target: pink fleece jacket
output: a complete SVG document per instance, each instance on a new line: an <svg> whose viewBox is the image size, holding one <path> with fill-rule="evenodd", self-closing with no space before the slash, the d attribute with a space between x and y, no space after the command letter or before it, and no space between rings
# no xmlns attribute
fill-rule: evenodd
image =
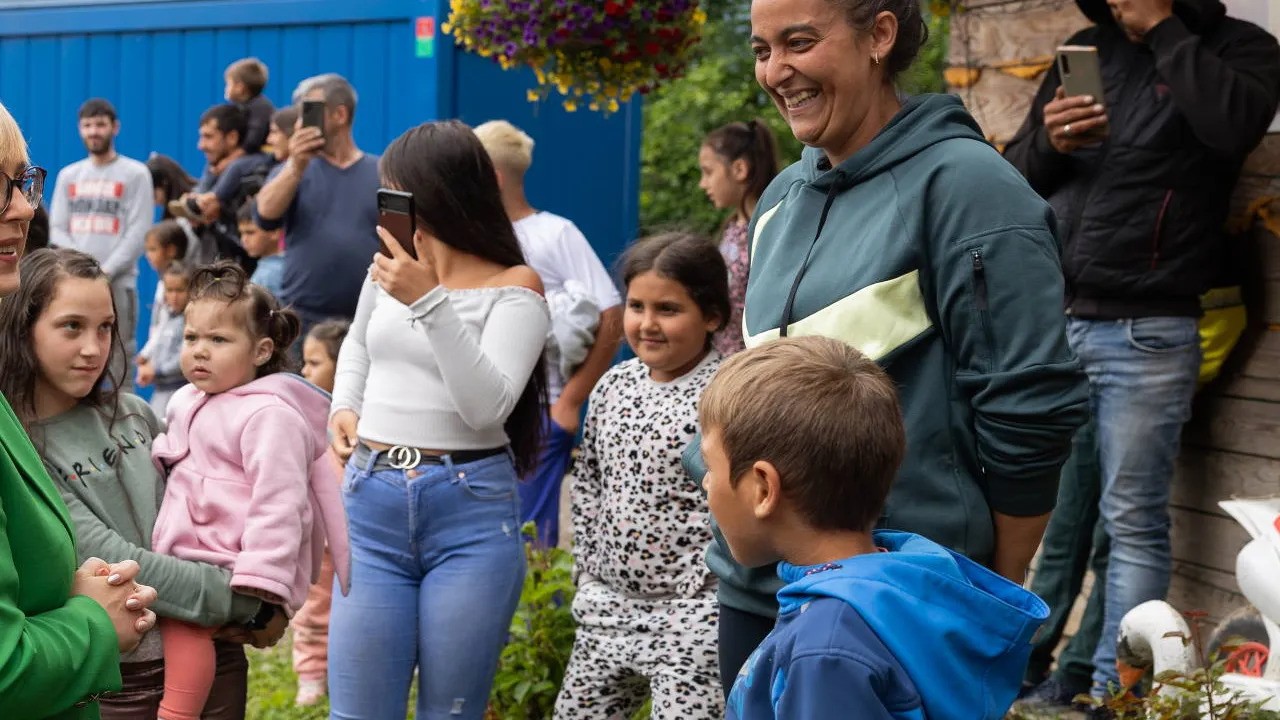
<svg viewBox="0 0 1280 720"><path fill-rule="evenodd" d="M214 564L232 570L232 588L263 590L283 598L290 615L304 603L309 585L317 579L327 538L343 593L348 591L350 562L346 520L332 460L327 455L326 423L330 402L328 394L295 375L277 372L221 394L209 395L189 384L176 392L167 409L168 427L152 444L152 460L169 476L153 535L153 550L180 558Z"/></svg>

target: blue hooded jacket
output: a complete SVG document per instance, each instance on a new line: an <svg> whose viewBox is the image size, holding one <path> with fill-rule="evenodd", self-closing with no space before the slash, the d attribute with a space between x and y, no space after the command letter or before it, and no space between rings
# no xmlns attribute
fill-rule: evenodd
<svg viewBox="0 0 1280 720"><path fill-rule="evenodd" d="M734 720L858 717L862 720L1000 720L1015 698L1031 650L1030 639L1048 615L1048 607L1040 598L976 563L916 534L879 530L872 535L877 546L888 550L806 568L780 563L779 573L786 584L779 592L780 613L776 627L745 664L729 697L727 718Z"/></svg>

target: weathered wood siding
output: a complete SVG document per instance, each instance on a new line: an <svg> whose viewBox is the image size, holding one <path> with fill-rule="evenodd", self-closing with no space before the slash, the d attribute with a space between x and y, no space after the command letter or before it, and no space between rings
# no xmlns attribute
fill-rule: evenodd
<svg viewBox="0 0 1280 720"><path fill-rule="evenodd" d="M1250 259L1245 285L1250 327L1227 364L1222 377L1201 392L1186 431L1174 485L1171 506L1174 564L1169 600L1182 609L1204 609L1215 620L1244 603L1234 579L1235 555L1249 537L1217 505L1217 501L1235 496L1259 496L1280 493L1280 240L1256 215L1246 217L1246 211L1257 199L1280 195L1280 135L1269 135L1250 159L1235 193L1233 221L1244 229L1238 240L1247 243ZM1089 23L1070 0L980 0L953 14L949 53L951 90L963 98L991 141L1001 147L1019 128L1043 76L1033 72L1051 61L1055 47ZM1280 222L1280 202L1263 204L1264 213L1273 210Z"/></svg>

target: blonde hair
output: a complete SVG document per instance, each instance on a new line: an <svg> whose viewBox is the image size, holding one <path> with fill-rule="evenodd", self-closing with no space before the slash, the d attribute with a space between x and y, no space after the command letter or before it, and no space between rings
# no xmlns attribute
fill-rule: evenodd
<svg viewBox="0 0 1280 720"><path fill-rule="evenodd" d="M715 432L730 465L728 481L734 487L758 460L771 463L779 474L782 494L813 529L868 531L877 523L906 448L904 422L895 386L880 366L846 343L820 336L782 338L736 354L723 363L699 400L699 422L704 433Z"/></svg>
<svg viewBox="0 0 1280 720"><path fill-rule="evenodd" d="M256 96L262 93L268 82L269 75L267 66L255 57L251 57L238 60L230 64L225 71L225 75L234 81L243 83L252 96Z"/></svg>
<svg viewBox="0 0 1280 720"><path fill-rule="evenodd" d="M25 165L29 160L27 144L15 120L4 105L0 102L0 170L12 173L13 165L20 164Z"/></svg>
<svg viewBox="0 0 1280 720"><path fill-rule="evenodd" d="M494 165L522 176L531 167L534 139L506 120L492 120L475 127L474 132L489 155Z"/></svg>

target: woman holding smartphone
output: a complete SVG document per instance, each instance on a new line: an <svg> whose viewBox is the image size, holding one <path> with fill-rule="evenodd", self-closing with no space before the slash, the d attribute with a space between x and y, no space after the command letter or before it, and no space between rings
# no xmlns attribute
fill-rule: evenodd
<svg viewBox="0 0 1280 720"><path fill-rule="evenodd" d="M527 265L502 206L494 169L482 145L466 125L451 121L426 123L406 132L389 146L379 163L383 185L414 198L412 237L396 239L384 226L377 230L385 250L375 256L337 366L331 424L335 452L348 459L343 488L352 548L352 584L348 596L335 595L331 619L329 691L333 718L403 718L415 666L419 671L417 717L481 720L525 573L516 483L537 461L545 383L541 359L549 318L539 276ZM415 258L400 242L415 248Z"/></svg>

